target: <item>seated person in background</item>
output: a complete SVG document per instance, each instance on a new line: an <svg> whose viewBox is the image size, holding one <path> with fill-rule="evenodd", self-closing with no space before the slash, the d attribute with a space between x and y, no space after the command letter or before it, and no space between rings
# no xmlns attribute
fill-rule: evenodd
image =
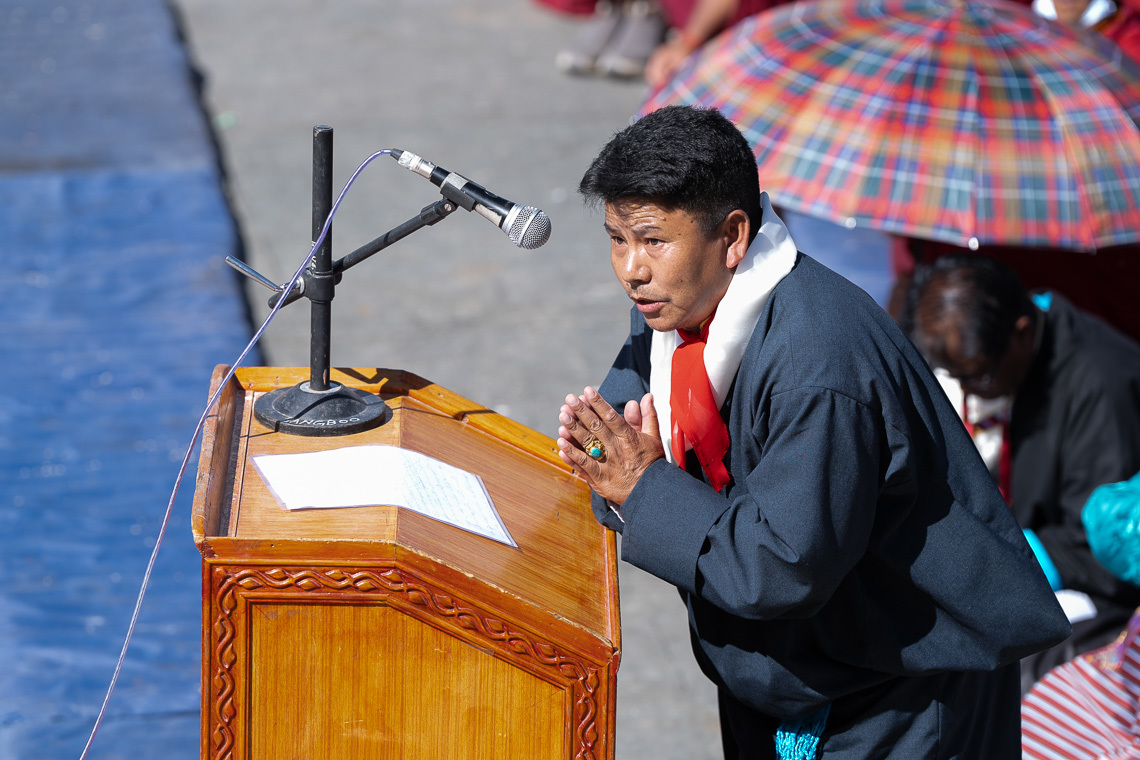
<svg viewBox="0 0 1140 760"><path fill-rule="evenodd" d="M1000 484L1055 590L1066 589L1086 593L1092 606L1082 618L1071 614L1075 630L1070 638L1058 646L1022 661L1023 691L1054 665L1114 640L1140 602L1140 588L1115 577L1092 556L1081 518L1082 507L1096 486L1127 479L1140 469L1140 346L1100 320L1077 309L1058 294L1042 293L1031 297L1012 270L997 261L981 256L952 256L938 259L919 275L914 305L914 340L932 364L946 370L961 383L964 392L986 398L1013 397L1007 435L1008 479Z"/></svg>

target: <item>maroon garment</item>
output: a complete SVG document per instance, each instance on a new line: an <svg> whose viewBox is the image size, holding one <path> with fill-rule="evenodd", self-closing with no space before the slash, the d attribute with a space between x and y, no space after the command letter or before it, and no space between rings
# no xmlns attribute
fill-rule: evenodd
<svg viewBox="0 0 1140 760"><path fill-rule="evenodd" d="M1127 2L1121 2L1120 7L1116 14L1103 25L1096 27L1100 32L1113 41L1134 61L1140 64L1140 12Z"/></svg>
<svg viewBox="0 0 1140 760"><path fill-rule="evenodd" d="M673 28L682 28L688 19L697 0L659 0L662 9L669 26ZM597 0L535 0L538 4L555 11L577 15L591 15L594 11ZM730 22L730 26L746 17L783 3L787 0L739 0L738 6Z"/></svg>
<svg viewBox="0 0 1140 760"><path fill-rule="evenodd" d="M549 10L576 15L588 16L593 14L595 9L596 0L534 0L540 5Z"/></svg>
<svg viewBox="0 0 1140 760"><path fill-rule="evenodd" d="M679 29L683 28L696 4L696 0L659 0L666 19L670 27ZM731 26L744 18L784 3L787 0L739 0L736 10L727 26Z"/></svg>

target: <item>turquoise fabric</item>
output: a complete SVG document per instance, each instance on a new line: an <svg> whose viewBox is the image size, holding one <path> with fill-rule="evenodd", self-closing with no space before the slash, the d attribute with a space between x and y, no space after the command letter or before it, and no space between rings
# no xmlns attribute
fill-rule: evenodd
<svg viewBox="0 0 1140 760"><path fill-rule="evenodd" d="M780 760L814 760L817 754L820 740L830 709L830 703L815 713L803 719L782 722L778 728L775 738L776 751Z"/></svg>
<svg viewBox="0 0 1140 760"><path fill-rule="evenodd" d="M1083 508L1082 518L1091 551L1098 560L1115 575L1130 583L1140 585L1140 472L1126 481L1103 485L1094 490Z"/></svg>
<svg viewBox="0 0 1140 760"><path fill-rule="evenodd" d="M1043 544L1033 530L1023 529L1026 539L1034 553L1052 589L1056 591L1063 589L1063 583L1059 572Z"/></svg>

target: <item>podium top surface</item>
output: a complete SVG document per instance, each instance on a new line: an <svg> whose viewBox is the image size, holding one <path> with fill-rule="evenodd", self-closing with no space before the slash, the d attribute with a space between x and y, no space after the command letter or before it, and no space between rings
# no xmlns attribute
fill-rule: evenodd
<svg viewBox="0 0 1140 760"><path fill-rule="evenodd" d="M313 437L277 433L263 426L253 415L254 402L261 394L308 379L308 368L239 368L220 398L203 438L192 524L196 543L207 561L267 563L302 562L325 566L352 566L415 559L453 571L452 576L579 626L618 647L616 545L614 535L599 525L590 511L588 486L560 463L553 440L410 373L383 369L334 369L330 380L379 394L392 409L391 420L373 430L341 436ZM324 450L367 444L387 444L422 453L480 476L502 520L518 546L513 547L407 510L388 505L290 511L281 508L249 460L251 456ZM214 373L211 394L229 368L219 367Z"/></svg>

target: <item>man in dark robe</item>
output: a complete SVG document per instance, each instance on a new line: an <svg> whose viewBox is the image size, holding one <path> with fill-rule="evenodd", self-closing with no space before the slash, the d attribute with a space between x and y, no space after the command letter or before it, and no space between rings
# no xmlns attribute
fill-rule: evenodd
<svg viewBox="0 0 1140 760"><path fill-rule="evenodd" d="M650 114L616 135L597 157L579 185L585 198L603 203L614 272L634 304L630 335L600 389L568 396L560 412L559 449L564 460L592 486L597 519L622 534L622 558L677 586L688 606L694 652L704 673L718 685L726 758L1018 758L1018 659L1064 639L1070 628L1015 521L929 367L889 316L858 288L798 251L758 185L756 165L747 141L718 111L672 106Z"/></svg>
<svg viewBox="0 0 1140 760"><path fill-rule="evenodd" d="M915 340L932 362L959 380L965 393L990 399L1005 396L1013 398L1004 453L1009 465L997 468L999 482L1055 590L1088 595L1085 604L1072 607L1073 635L1059 646L1026 659L1023 665L1023 686L1026 690L1052 667L1116 639L1140 603L1140 589L1112 574L1092 555L1082 521L1082 509L1096 486L1127 480L1140 470L1140 345L1101 320L1078 309L1058 293L1041 292L1030 296L1012 269L986 256L956 256L939 259L922 274L915 298Z"/></svg>

